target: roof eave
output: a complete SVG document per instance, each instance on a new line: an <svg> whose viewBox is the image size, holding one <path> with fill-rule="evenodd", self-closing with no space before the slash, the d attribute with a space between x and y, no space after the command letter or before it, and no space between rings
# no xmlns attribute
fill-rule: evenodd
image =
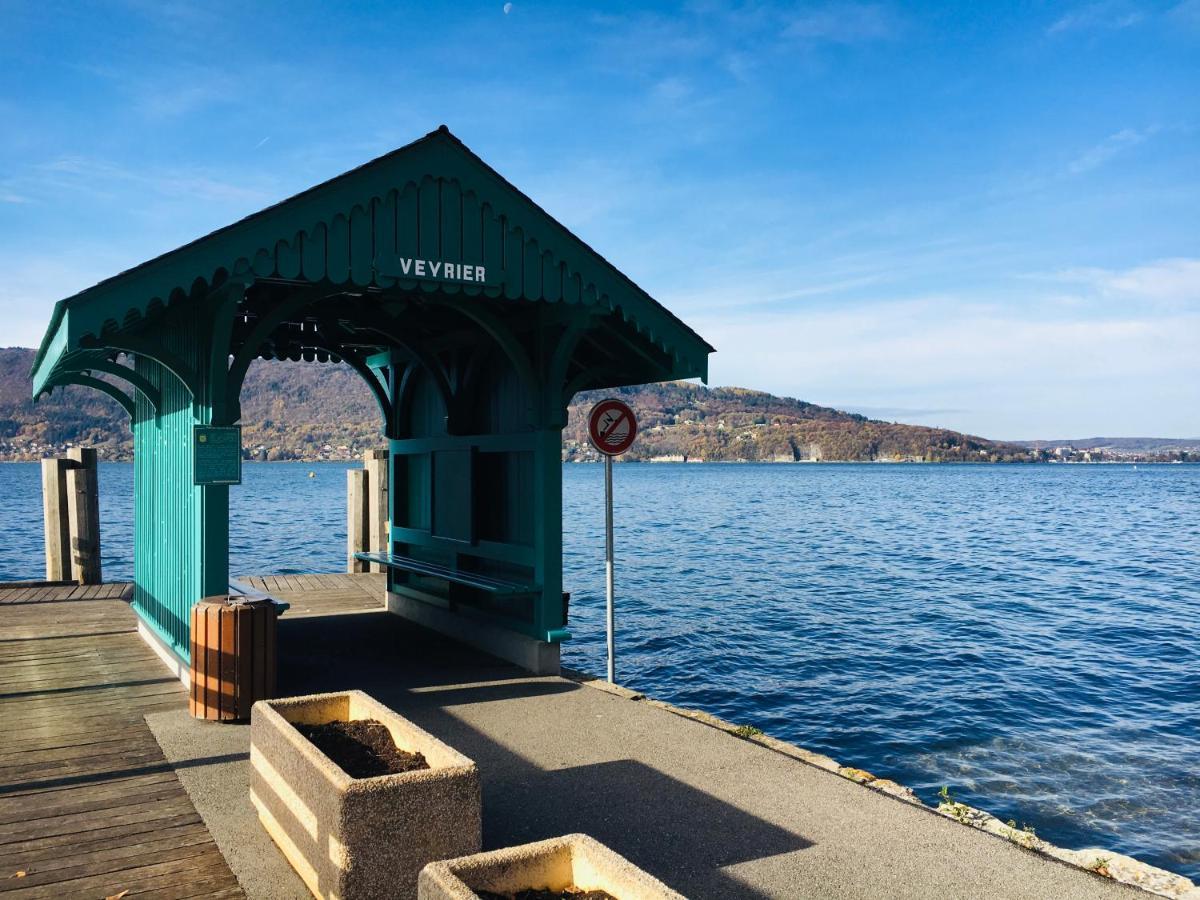
<svg viewBox="0 0 1200 900"><path fill-rule="evenodd" d="M69 319L65 301L58 301L56 305L49 325L37 352L31 371L32 395L35 400L47 389L47 385L55 373L56 368L67 349L69 334Z"/></svg>

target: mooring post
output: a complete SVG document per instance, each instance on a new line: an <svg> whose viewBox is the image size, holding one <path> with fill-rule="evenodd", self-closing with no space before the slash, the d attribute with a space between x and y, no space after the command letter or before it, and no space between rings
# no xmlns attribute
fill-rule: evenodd
<svg viewBox="0 0 1200 900"><path fill-rule="evenodd" d="M367 469L349 469L347 473L347 572L352 573L360 573L368 571L367 563L355 558L356 553L367 551L367 539L369 528L369 521L367 507Z"/></svg>
<svg viewBox="0 0 1200 900"><path fill-rule="evenodd" d="M390 548L388 531L389 521L388 490L388 451L379 449L365 451L363 456L366 481L368 532L367 542L370 552L388 552ZM368 569L372 572L384 572L386 567L373 562Z"/></svg>
<svg viewBox="0 0 1200 900"><path fill-rule="evenodd" d="M101 569L97 458L95 448L76 448L69 449L66 472L66 490L72 575L80 584L99 584L102 579Z"/></svg>
<svg viewBox="0 0 1200 900"><path fill-rule="evenodd" d="M67 460L55 458L41 459L44 519L46 581L69 581L73 578L71 570L70 536L66 495L67 489Z"/></svg>

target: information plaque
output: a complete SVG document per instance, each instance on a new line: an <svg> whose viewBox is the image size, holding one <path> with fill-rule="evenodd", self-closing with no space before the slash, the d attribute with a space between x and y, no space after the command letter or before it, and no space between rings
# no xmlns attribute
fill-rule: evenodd
<svg viewBox="0 0 1200 900"><path fill-rule="evenodd" d="M240 426L194 426L193 453L195 485L228 485L241 483L241 465L242 451Z"/></svg>

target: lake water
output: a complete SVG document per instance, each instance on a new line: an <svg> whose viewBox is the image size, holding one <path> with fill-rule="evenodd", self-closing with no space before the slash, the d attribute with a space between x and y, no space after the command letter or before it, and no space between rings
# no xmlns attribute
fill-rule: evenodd
<svg viewBox="0 0 1200 900"><path fill-rule="evenodd" d="M617 501L618 681L680 705L701 708L909 785L928 803L945 784L956 798L1036 828L1038 835L1070 847L1104 846L1200 879L1200 466L621 465L615 471ZM242 486L231 490L231 570L239 574L338 571L345 567L344 464L247 464ZM572 641L563 651L566 664L600 674L604 670L603 468L578 464L564 468L565 589L572 591ZM37 464L0 464L0 580L42 577L40 488ZM131 577L131 464L100 466L105 577Z"/></svg>

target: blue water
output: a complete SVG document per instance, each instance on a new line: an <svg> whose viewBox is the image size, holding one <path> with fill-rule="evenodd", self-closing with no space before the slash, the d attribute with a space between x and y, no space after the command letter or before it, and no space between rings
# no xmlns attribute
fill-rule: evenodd
<svg viewBox="0 0 1200 900"><path fill-rule="evenodd" d="M946 784L956 798L1034 827L1040 836L1065 845L1107 847L1200 878L1200 466L621 465L617 467L618 680L663 699L704 709L910 785L928 802ZM236 573L339 571L344 567L344 464L248 464L243 486L231 490L231 569ZM604 669L602 468L578 465L564 467L565 587L573 593L567 664L599 673ZM0 580L40 577L40 500L37 465L0 465ZM105 577L130 578L131 465L101 465Z"/></svg>

